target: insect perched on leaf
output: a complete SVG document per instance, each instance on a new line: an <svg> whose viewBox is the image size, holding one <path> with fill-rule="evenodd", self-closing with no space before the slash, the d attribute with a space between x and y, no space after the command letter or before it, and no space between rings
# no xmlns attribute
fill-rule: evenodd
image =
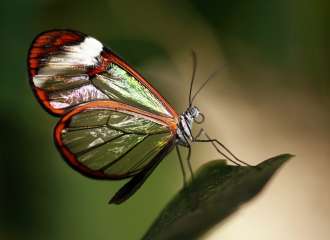
<svg viewBox="0 0 330 240"><path fill-rule="evenodd" d="M115 195L109 203L120 204L136 192L164 157L175 147L179 157L185 182L186 177L178 145L188 148L188 164L191 172L190 160L191 146L192 142L211 142L218 152L222 154L230 161L235 161L221 152L218 146L223 148L237 161L242 162L237 158L216 139L211 139L202 128L195 137L192 133L192 122L201 123L204 119L198 108L192 105L194 99L210 78L209 78L193 96L192 91L196 66L196 57L193 53L194 67L189 96L189 105L186 111L179 116L175 111L157 91L143 77L120 58L96 39L79 32L70 30L53 30L42 33L35 38L28 53L28 69L31 86L37 98L41 104L48 112L61 118L55 128L54 135L56 146L68 164L80 173L92 178L116 180L120 179L131 178ZM202 133L207 139L199 139Z"/></svg>

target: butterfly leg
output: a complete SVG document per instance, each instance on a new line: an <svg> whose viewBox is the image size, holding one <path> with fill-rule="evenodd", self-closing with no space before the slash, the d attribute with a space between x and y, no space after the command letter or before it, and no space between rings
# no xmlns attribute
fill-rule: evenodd
<svg viewBox="0 0 330 240"><path fill-rule="evenodd" d="M197 140L204 131L204 130L202 127L197 134L195 134L197 135L193 137L193 141Z"/></svg>
<svg viewBox="0 0 330 240"><path fill-rule="evenodd" d="M176 145L176 149L180 164L182 172L183 180L183 187L186 187L187 181L186 172L184 168L184 164L183 163L182 158L179 147L180 146Z"/></svg>
<svg viewBox="0 0 330 240"><path fill-rule="evenodd" d="M208 134L207 134L203 128L201 128L197 135L194 137L193 142L210 142L217 152L222 155L226 159L239 166L241 166L241 164L243 164L247 166L251 166L251 165L243 161L238 158L225 146L218 140L216 139L211 139ZM219 146L225 150L232 158L231 158L226 154L222 151L220 149L218 146ZM202 134L208 139L199 139L200 135L202 135Z"/></svg>
<svg viewBox="0 0 330 240"><path fill-rule="evenodd" d="M190 173L191 173L191 175L192 181L194 179L194 175L191 163L191 145L189 145L187 146L188 150L187 161Z"/></svg>

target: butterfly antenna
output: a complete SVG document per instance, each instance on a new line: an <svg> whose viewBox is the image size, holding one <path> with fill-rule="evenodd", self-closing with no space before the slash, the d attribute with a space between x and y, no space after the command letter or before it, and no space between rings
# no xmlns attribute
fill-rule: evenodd
<svg viewBox="0 0 330 240"><path fill-rule="evenodd" d="M215 77L220 70L221 69L218 69L211 74L210 75L206 80L196 92L191 99L191 105L192 103L201 90L205 87L210 80Z"/></svg>
<svg viewBox="0 0 330 240"><path fill-rule="evenodd" d="M197 66L197 58L196 53L193 49L191 52L192 53L193 67L192 76L190 84L189 97L189 107L191 107L192 103L192 90L195 78Z"/></svg>

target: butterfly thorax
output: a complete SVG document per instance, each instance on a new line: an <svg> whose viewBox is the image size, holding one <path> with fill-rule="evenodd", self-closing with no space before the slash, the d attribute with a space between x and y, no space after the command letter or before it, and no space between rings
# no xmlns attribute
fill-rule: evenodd
<svg viewBox="0 0 330 240"><path fill-rule="evenodd" d="M194 119L198 117L200 113L197 107L193 106L194 107L189 107L186 111L182 113L179 117L178 125L177 130L177 143L184 146L188 146L192 143L193 139L192 130L192 125L194 121Z"/></svg>

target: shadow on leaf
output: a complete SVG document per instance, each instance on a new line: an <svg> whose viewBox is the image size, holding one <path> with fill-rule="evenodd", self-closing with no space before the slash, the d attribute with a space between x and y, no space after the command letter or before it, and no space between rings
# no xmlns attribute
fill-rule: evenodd
<svg viewBox="0 0 330 240"><path fill-rule="evenodd" d="M147 232L142 240L157 239L195 239L205 233L214 225L219 223L238 209L240 205L247 202L259 193L272 176L286 161L294 156L290 154L283 154L267 160L253 167L237 166L226 165L225 160L217 160L206 163L196 172L194 181L190 182L187 187L181 190L168 204L163 210Z"/></svg>

